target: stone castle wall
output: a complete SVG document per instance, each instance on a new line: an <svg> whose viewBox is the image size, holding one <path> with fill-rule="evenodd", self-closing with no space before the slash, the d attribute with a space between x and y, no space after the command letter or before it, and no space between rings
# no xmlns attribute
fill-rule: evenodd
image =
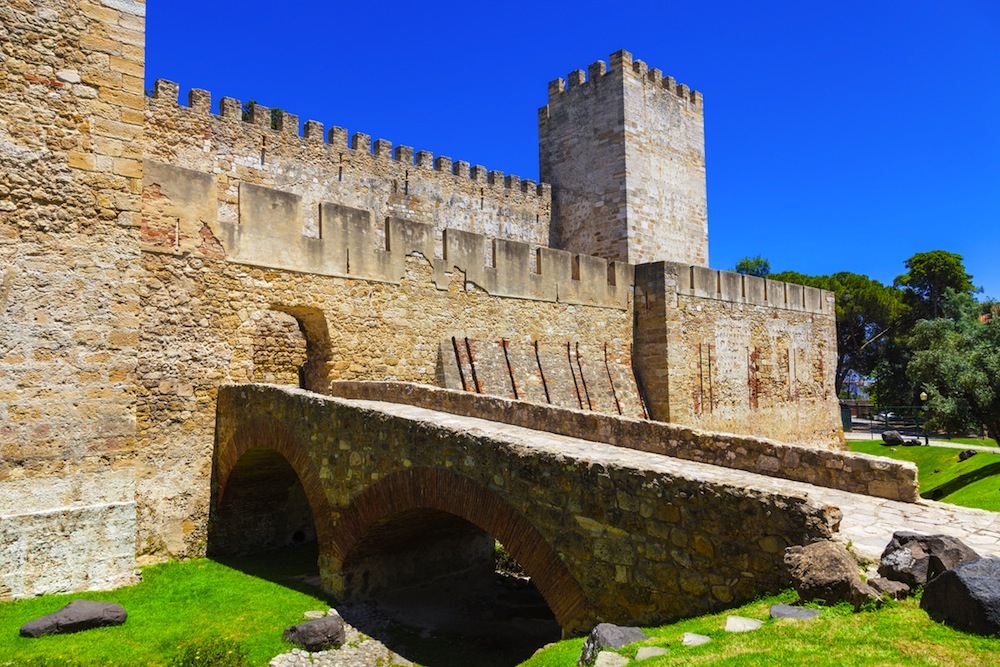
<svg viewBox="0 0 1000 667"><path fill-rule="evenodd" d="M832 371L836 365L836 338L833 294L822 290L732 273L666 262L660 262L636 267L636 320L634 346L638 374L653 418L709 430L754 434L779 440L832 448L843 448Z"/></svg>
<svg viewBox="0 0 1000 667"><path fill-rule="evenodd" d="M176 84L157 82L152 97L143 95L144 4L137 0L26 0L0 6L0 68L0 519L0 598L116 585L131 579L134 561L205 553L217 393L228 382L277 382L325 392L332 380L402 381L449 386L455 375L477 367L499 395L522 388L527 399L635 416L650 414L681 423L818 442L835 438L837 421L825 376L832 375L833 315L807 309L813 294L782 286L792 304L666 286L641 285L642 305L633 311L634 265L573 253L574 243L552 248L552 190L547 186L356 134L307 122L301 131L297 117L254 105L245 122L240 102L223 97L215 115L207 92L195 90L181 107ZM678 103L692 158L681 179L696 201L701 97L619 55L610 72L575 81L582 96L618 80L662 90L664 108ZM756 400L740 402L740 349L755 372ZM444 341L465 340L476 358L447 357ZM743 340L745 321L752 322L748 346L726 346L724 340ZM788 350L789 379L781 375L782 350ZM700 392L693 408L696 366ZM648 156L666 150L653 141ZM696 247L699 234L682 232ZM569 101L574 89L553 95Z"/></svg>
<svg viewBox="0 0 1000 667"><path fill-rule="evenodd" d="M115 586L133 580L135 541L135 487L132 461L136 448L136 372L140 324L138 217L143 135L144 5L141 1L35 0L0 4L0 546L0 598Z"/></svg>

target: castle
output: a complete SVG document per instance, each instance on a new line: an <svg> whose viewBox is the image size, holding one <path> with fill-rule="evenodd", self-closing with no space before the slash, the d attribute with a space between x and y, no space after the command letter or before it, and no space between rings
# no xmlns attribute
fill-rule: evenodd
<svg viewBox="0 0 1000 667"><path fill-rule="evenodd" d="M144 3L140 0L23 0L0 5L0 555L0 599L129 583L137 562L205 554L217 391L233 381L292 384L323 393L337 380L401 380L829 448L842 446L833 378L837 353L832 293L709 269L702 96L623 51L549 84L547 104L539 110L541 183L344 130L271 110L192 89L182 105L177 84L158 80L151 96L144 94Z"/></svg>

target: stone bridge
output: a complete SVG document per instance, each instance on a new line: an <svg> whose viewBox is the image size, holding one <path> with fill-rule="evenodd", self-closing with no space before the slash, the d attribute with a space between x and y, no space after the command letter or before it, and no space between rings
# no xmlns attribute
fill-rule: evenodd
<svg viewBox="0 0 1000 667"><path fill-rule="evenodd" d="M731 605L787 583L782 560L784 547L832 535L841 513L801 494L783 490L783 480L756 475L752 488L734 482L731 471L715 466L509 424L396 403L335 397L270 385L238 385L219 389L209 548L215 554L275 546L317 537L323 589L341 601L373 596L380 590L458 572L493 568L493 539L499 540L526 570L566 634L588 631L596 621L651 624Z"/></svg>

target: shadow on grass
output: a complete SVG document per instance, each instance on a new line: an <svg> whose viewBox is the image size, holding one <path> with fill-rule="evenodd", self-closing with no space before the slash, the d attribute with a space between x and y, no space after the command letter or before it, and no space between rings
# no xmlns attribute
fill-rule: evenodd
<svg viewBox="0 0 1000 667"><path fill-rule="evenodd" d="M268 581L296 591L323 599L332 606L334 601L324 593L320 584L318 562L318 545L314 542L284 547L278 549L240 556L213 556L211 560L248 575Z"/></svg>
<svg viewBox="0 0 1000 667"><path fill-rule="evenodd" d="M922 493L921 497L928 499L940 500L960 490L969 485L989 477L1000 475L1000 462L996 462L967 472L953 479L943 483Z"/></svg>

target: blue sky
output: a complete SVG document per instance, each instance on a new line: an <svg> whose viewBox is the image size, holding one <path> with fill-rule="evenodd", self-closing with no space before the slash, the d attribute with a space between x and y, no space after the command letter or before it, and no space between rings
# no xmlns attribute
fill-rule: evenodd
<svg viewBox="0 0 1000 667"><path fill-rule="evenodd" d="M1000 3L995 0L778 1L728 2L712 0L644 3L314 2L149 0L147 7L147 89L157 77L179 82L184 100L189 87L209 89L215 106L222 96L255 101L325 123L528 178L538 175L537 108L545 103L547 82L623 49L705 94L710 261L714 268L731 268L739 258L759 254L769 259L773 269L818 274L852 270L888 282L904 271L903 261L916 252L943 249L963 255L967 269L988 296L1000 298Z"/></svg>

